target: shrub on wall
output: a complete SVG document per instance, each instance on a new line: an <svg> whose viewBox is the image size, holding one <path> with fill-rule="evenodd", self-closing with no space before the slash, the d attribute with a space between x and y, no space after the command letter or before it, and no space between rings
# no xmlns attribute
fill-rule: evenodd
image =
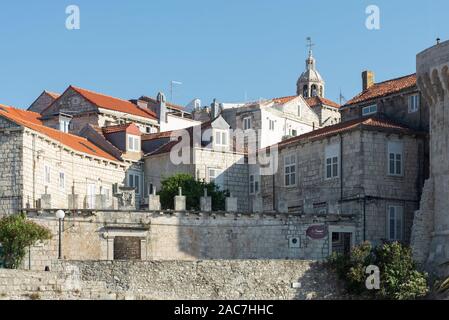
<svg viewBox="0 0 449 320"><path fill-rule="evenodd" d="M2 245L2 255L1 260L3 261L4 267L13 269L14 268L18 268L22 262L26 252L26 248L34 244L38 241L41 241L51 239L51 234L50 230L44 227L26 219L25 215L18 214L5 217L0 220L0 242Z"/></svg>
<svg viewBox="0 0 449 320"><path fill-rule="evenodd" d="M428 293L427 274L418 271L412 257L411 249L397 242L386 243L374 248L369 243L365 243L353 249L349 255L337 254L332 255L328 261L329 265L335 270L339 278L343 280L349 293L383 299L395 299L399 300L410 299L415 299L424 296ZM365 269L370 265L378 266L380 273L380 290L368 290L365 283L368 276Z"/></svg>
<svg viewBox="0 0 449 320"><path fill-rule="evenodd" d="M212 197L212 210L217 211L225 209L225 200L228 192L220 190L218 186L213 183L207 183L203 181L198 181L194 179L194 177L188 174L177 174L163 180L161 183L161 189L158 193L160 196L161 205L163 209L174 209L174 198L178 193L179 187L181 187L183 195L186 196L186 210L200 210L200 197L204 195L204 189L207 189L208 196Z"/></svg>

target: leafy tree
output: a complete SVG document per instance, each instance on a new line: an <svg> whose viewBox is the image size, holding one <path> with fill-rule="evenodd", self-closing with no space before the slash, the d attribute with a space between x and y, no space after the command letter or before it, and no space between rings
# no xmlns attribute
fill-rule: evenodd
<svg viewBox="0 0 449 320"><path fill-rule="evenodd" d="M385 299L395 299L399 300L420 298L428 293L427 274L418 271L412 257L411 249L397 242L386 243L374 248L367 241L359 246L355 247L349 255L337 254L332 255L328 261L329 265L335 270L339 278L343 280L349 293ZM380 290L367 290L365 283L367 278L366 269L370 264L379 267L380 275Z"/></svg>
<svg viewBox="0 0 449 320"><path fill-rule="evenodd" d="M196 181L192 175L180 173L164 179L161 183L161 190L157 193L160 195L161 205L164 209L174 209L174 197L179 193L179 187L181 187L183 195L186 196L186 210L200 210L200 197L204 195L204 189L207 189L207 193L212 199L212 210L217 211L225 209L225 199L228 194L228 191L221 191L218 186L213 183L207 183L203 181Z"/></svg>
<svg viewBox="0 0 449 320"><path fill-rule="evenodd" d="M0 242L2 246L2 259L5 267L10 269L17 268L20 266L26 253L26 248L34 244L38 241L48 240L51 239L51 232L46 228L31 221L27 220L25 215L17 214L0 219Z"/></svg>

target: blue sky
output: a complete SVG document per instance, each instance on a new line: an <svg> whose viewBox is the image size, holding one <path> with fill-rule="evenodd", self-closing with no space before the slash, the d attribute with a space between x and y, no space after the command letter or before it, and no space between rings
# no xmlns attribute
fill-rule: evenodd
<svg viewBox="0 0 449 320"><path fill-rule="evenodd" d="M177 80L184 84L175 87L174 102L184 105L197 96L207 105L215 98L222 102L228 102L275 97L295 94L295 83L303 69L307 51L305 38L311 36L315 44L314 52L319 70L326 82L326 97L338 101L340 88L347 99L358 93L361 87L361 70L372 69L376 74L376 82L412 73L415 69L415 57L418 52L434 44L437 36L444 40L449 39L449 0L410 1L356 0L334 1L238 0L216 1L212 0L126 1L49 0L31 1L16 0L0 3L0 103L26 108L45 89L60 93L70 84L127 99L135 98L143 94L155 96L158 91L164 91L169 98L170 80ZM65 27L66 7L72 4L78 5L81 12L81 29L69 31ZM370 3L380 7L381 30L365 29L365 9Z"/></svg>

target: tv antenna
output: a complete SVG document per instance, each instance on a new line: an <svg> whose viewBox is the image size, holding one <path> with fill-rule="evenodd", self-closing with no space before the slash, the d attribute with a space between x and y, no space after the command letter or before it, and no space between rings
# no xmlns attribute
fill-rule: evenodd
<svg viewBox="0 0 449 320"><path fill-rule="evenodd" d="M183 83L181 82L172 80L170 84L170 101L173 102L173 91L174 85L182 85Z"/></svg>

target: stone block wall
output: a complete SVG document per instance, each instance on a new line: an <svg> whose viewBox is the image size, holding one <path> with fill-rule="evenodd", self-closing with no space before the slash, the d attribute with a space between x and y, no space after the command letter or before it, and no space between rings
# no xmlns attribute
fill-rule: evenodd
<svg viewBox="0 0 449 320"><path fill-rule="evenodd" d="M62 257L67 260L113 260L117 244L115 240L119 237L123 240L130 236L133 240L122 245L122 248L136 248L140 243L140 260L187 260L210 259L304 259L323 260L330 254L330 228L347 227L355 229L355 222L348 218L332 216L317 217L278 215L244 215L237 213L186 213L166 212L162 214L158 212L96 212L94 216L67 217L64 222L62 237ZM30 213L30 219L49 228L54 236L51 240L32 247L24 262L23 269L43 270L58 258L58 222L54 216L44 214L37 216ZM306 231L312 226L322 226L326 231L321 238L310 238ZM128 258L137 258L137 254Z"/></svg>
<svg viewBox="0 0 449 320"><path fill-rule="evenodd" d="M193 300L198 299L242 299L246 300L311 299L338 299L343 297L341 286L333 274L321 264L309 261L281 260L274 261L250 260L215 260L213 261L153 261L141 262L119 261L77 261L55 262L49 272L41 272L0 269L0 299L47 299L51 300L66 299L109 299L113 300L130 299L152 299L156 300L169 299Z"/></svg>
<svg viewBox="0 0 449 320"><path fill-rule="evenodd" d="M23 132L22 128L0 117L0 217L18 212L17 210L22 207L23 191L23 168L22 159L24 150L23 149Z"/></svg>

